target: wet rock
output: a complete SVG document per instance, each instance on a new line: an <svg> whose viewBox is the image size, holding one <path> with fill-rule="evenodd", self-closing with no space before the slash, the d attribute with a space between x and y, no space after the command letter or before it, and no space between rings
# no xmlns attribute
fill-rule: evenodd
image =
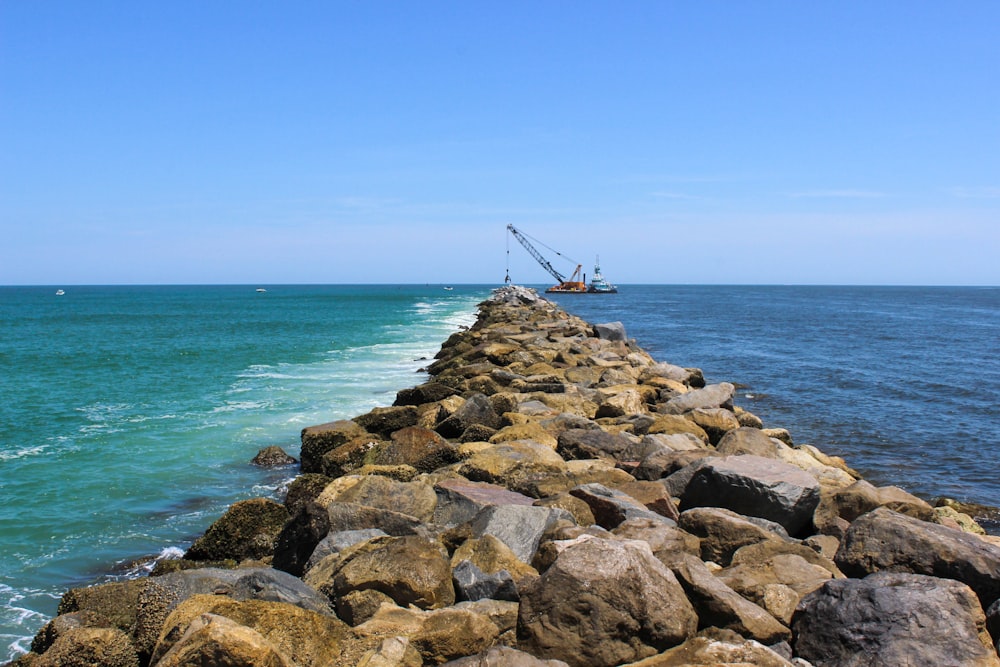
<svg viewBox="0 0 1000 667"><path fill-rule="evenodd" d="M674 574L657 560L644 542L589 539L578 543L564 550L538 581L522 592L518 624L519 647L539 657L561 659L574 666L611 666L648 657L682 642L695 633L698 618Z"/></svg>
<svg viewBox="0 0 1000 667"><path fill-rule="evenodd" d="M186 559L214 561L229 559L239 561L247 559L261 559L273 554L276 540L289 517L287 509L282 505L268 499L258 498L235 502L221 518L211 525L203 536L199 538L185 554Z"/></svg>
<svg viewBox="0 0 1000 667"><path fill-rule="evenodd" d="M302 574L309 559L318 544L328 533L331 527L330 516L327 509L315 502L306 502L299 510L292 519L285 524L276 539L272 564L276 568L297 576Z"/></svg>
<svg viewBox="0 0 1000 667"><path fill-rule="evenodd" d="M140 580L114 582L87 587L71 589L63 595L58 606L57 614L66 614L76 612L85 612L103 620L108 627L115 627L129 635L133 633L136 623L136 606L146 582Z"/></svg>
<svg viewBox="0 0 1000 667"><path fill-rule="evenodd" d="M284 504L290 515L294 517L301 509L307 503L315 500L333 479L317 473L304 473L295 478L289 485Z"/></svg>
<svg viewBox="0 0 1000 667"><path fill-rule="evenodd" d="M329 522L329 531L342 531L378 528L390 535L399 536L415 534L420 531L423 524L419 518L405 513L348 502L333 502L327 508L327 514Z"/></svg>
<svg viewBox="0 0 1000 667"><path fill-rule="evenodd" d="M811 527L813 513L820 501L819 484L814 478L798 468L779 461L751 455L742 455L708 460L696 470L681 496L681 509L703 506L723 507L779 523L792 535Z"/></svg>
<svg viewBox="0 0 1000 667"><path fill-rule="evenodd" d="M930 575L960 581L968 585L979 597L983 605L987 607L1000 597L1000 548L962 531L923 521L880 507L860 517L851 524L835 557L835 562L848 577L860 577L882 570Z"/></svg>
<svg viewBox="0 0 1000 667"><path fill-rule="evenodd" d="M996 667L1000 661L986 638L984 615L975 595L967 586L955 581L920 575L883 572L861 579L842 579L831 581L802 600L793 622L796 637L794 644L796 653L819 667L827 665L869 665L875 667L905 665L972 665Z"/></svg>
<svg viewBox="0 0 1000 667"><path fill-rule="evenodd" d="M265 467L276 467L297 464L298 460L287 454L280 446L272 445L260 450L251 462L254 465Z"/></svg>

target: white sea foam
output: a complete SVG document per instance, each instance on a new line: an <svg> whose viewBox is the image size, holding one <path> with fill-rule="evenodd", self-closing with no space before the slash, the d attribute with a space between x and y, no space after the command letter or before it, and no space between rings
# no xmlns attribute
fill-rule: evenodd
<svg viewBox="0 0 1000 667"><path fill-rule="evenodd" d="M0 451L0 461L9 461L38 455L46 451L47 447L45 444L19 448L12 451Z"/></svg>

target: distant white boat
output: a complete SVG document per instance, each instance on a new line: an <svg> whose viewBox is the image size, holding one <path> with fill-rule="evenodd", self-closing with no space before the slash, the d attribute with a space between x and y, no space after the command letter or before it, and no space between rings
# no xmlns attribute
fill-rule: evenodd
<svg viewBox="0 0 1000 667"><path fill-rule="evenodd" d="M454 288L450 286L446 286L442 289L449 291L453 290Z"/></svg>
<svg viewBox="0 0 1000 667"><path fill-rule="evenodd" d="M256 292L261 293L265 293L267 290L264 288L258 288L257 287Z"/></svg>
<svg viewBox="0 0 1000 667"><path fill-rule="evenodd" d="M65 291L62 289L58 289L55 294L58 296L60 296L65 295Z"/></svg>

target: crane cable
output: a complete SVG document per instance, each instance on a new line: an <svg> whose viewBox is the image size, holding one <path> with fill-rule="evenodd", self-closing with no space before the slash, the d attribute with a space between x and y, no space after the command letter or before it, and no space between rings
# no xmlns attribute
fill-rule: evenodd
<svg viewBox="0 0 1000 667"><path fill-rule="evenodd" d="M580 263L546 244L524 232L522 229L518 229L519 233L552 252L570 262L574 264L580 264ZM509 244L509 234L508 236L508 246Z"/></svg>

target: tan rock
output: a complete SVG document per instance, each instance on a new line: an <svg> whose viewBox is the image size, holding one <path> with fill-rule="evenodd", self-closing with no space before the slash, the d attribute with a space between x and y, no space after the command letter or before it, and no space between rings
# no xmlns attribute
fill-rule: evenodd
<svg viewBox="0 0 1000 667"><path fill-rule="evenodd" d="M706 431L692 421L680 415L657 415L656 420L648 429L648 434L665 434L669 435L685 433L693 434L706 444L710 442Z"/></svg>
<svg viewBox="0 0 1000 667"><path fill-rule="evenodd" d="M29 664L47 667L91 667L97 665L103 667L138 667L139 663L136 649L127 635L117 628L77 627L60 634L41 656L33 659Z"/></svg>
<svg viewBox="0 0 1000 667"><path fill-rule="evenodd" d="M451 560L451 568L455 567L463 560L468 560L485 573L492 574L505 570L517 581L529 577L537 576L538 572L530 565L521 561L505 543L493 535L486 534L479 538L469 539L454 551Z"/></svg>
<svg viewBox="0 0 1000 667"><path fill-rule="evenodd" d="M524 423L508 426L501 429L490 438L489 442L496 444L499 443L520 440L528 440L548 446L553 450L556 449L558 442L556 437L536 422L529 421Z"/></svg>
<svg viewBox="0 0 1000 667"><path fill-rule="evenodd" d="M224 665L228 667L295 667L295 663L259 633L222 616L206 613L192 620L186 631L156 663L157 667L188 667L192 665Z"/></svg>

